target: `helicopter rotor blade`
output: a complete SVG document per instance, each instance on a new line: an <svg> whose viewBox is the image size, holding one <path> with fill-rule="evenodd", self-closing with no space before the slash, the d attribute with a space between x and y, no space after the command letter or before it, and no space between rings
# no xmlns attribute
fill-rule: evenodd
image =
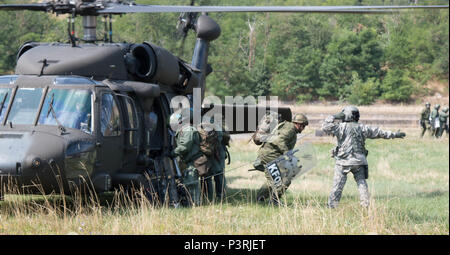
<svg viewBox="0 0 450 255"><path fill-rule="evenodd" d="M69 13L80 15L118 14L135 13L185 13L218 12L289 12L293 13L297 12L304 13L344 13L367 14L372 14L395 13L407 9L448 9L449 5L420 5L398 6L209 6L155 5L136 5L131 1L127 2L109 1L99 1L83 0L79 2L65 1L66 2L53 1L31 4L6 4L0 5L0 10L11 11L27 10L34 11L42 11L58 13L62 14Z"/></svg>
<svg viewBox="0 0 450 255"><path fill-rule="evenodd" d="M366 13L370 14L389 13L396 12L403 9L430 9L428 8L437 9L448 8L449 6L440 5L420 6L174 6L152 5L134 5L112 4L101 10L98 10L98 13L125 14L126 13L150 13L173 12L252 12L293 12L316 13Z"/></svg>
<svg viewBox="0 0 450 255"><path fill-rule="evenodd" d="M52 11L53 7L54 6L50 3L38 3L34 4L6 4L0 5L0 10L11 11L29 10L32 11L43 11L47 12L48 11Z"/></svg>

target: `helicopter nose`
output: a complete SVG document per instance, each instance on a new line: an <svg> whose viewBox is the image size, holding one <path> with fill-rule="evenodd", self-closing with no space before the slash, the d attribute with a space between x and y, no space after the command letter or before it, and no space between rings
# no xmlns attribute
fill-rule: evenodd
<svg viewBox="0 0 450 255"><path fill-rule="evenodd" d="M31 145L30 140L26 134L1 134L0 139L0 175L4 176L9 175L13 176L16 175L20 175L22 171L23 161L29 146Z"/></svg>
<svg viewBox="0 0 450 255"><path fill-rule="evenodd" d="M50 135L42 133L12 133L10 134L0 134L0 184L15 182L20 185L25 186L38 184L42 184L42 187L48 187L53 188L58 186L58 181L54 178L61 175L63 164L58 162L62 162L63 154L63 142L59 139Z"/></svg>

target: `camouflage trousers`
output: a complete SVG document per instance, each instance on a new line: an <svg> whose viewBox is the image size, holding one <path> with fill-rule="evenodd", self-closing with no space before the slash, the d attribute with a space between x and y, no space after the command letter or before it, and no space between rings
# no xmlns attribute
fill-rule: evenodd
<svg viewBox="0 0 450 255"><path fill-rule="evenodd" d="M185 184L187 193L187 198L189 203L192 204L199 205L200 203L200 192L201 194L200 186L198 170L195 167L193 162L186 163L187 167L183 173L183 183Z"/></svg>
<svg viewBox="0 0 450 255"><path fill-rule="evenodd" d="M266 182L264 183L258 191L256 197L257 197L257 201L261 202L268 201L275 204L276 205L281 203L280 199L289 187L291 183L291 179L284 179L283 178L282 183L279 187L275 187L272 177L266 170L265 172Z"/></svg>
<svg viewBox="0 0 450 255"><path fill-rule="evenodd" d="M255 169L262 171L264 171L266 180L260 188L257 193L256 198L257 196L257 201L262 202L268 201L275 204L279 204L281 203L280 199L283 195L290 185L292 180L288 178L284 178L281 185L277 187L274 184L272 177L266 169L266 165L271 161L275 160L278 156L276 157L267 157L263 159L259 157L255 160L254 165ZM284 174L284 169L280 169L280 173Z"/></svg>
<svg viewBox="0 0 450 255"><path fill-rule="evenodd" d="M222 166L221 162L216 159L208 159L208 172L205 176L200 176L201 189L202 199L208 202L212 202L216 199L217 201L221 201L224 197L225 193L225 186L226 186L224 173L224 169ZM215 192L215 197L214 195Z"/></svg>
<svg viewBox="0 0 450 255"><path fill-rule="evenodd" d="M329 197L328 204L329 208L334 208L338 205L342 195L343 190L347 180L347 174L351 171L357 184L360 196L360 204L365 207L368 207L370 203L370 195L368 190L368 186L366 181L366 177L364 172L366 166L361 165L347 166L335 165L334 174L334 181L331 193Z"/></svg>
<svg viewBox="0 0 450 255"><path fill-rule="evenodd" d="M447 124L446 123L442 123L441 121L440 127L436 132L436 137L441 137L443 135L444 131L447 133L448 136L449 132L449 128Z"/></svg>
<svg viewBox="0 0 450 255"><path fill-rule="evenodd" d="M421 120L420 122L421 130L421 137L423 137L427 131L428 131L432 132L430 130L431 126L430 128L430 124L429 122L425 120Z"/></svg>

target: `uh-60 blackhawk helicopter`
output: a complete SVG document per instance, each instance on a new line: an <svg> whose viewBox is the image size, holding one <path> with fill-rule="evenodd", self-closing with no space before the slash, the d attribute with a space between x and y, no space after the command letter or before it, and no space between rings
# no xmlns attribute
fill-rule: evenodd
<svg viewBox="0 0 450 255"><path fill-rule="evenodd" d="M449 8L444 6L192 6L137 5L130 1L110 0L57 0L40 3L0 5L1 11L39 11L68 15L68 43L25 43L18 51L15 75L0 76L0 196L12 186L23 192L54 193L69 194L87 184L97 192L105 192L121 187L143 186L151 189L158 201L176 205L180 202L180 171L175 160L167 156L174 145L173 135L167 121L173 110L170 106L171 98L182 95L192 99L193 89L200 88L202 100L206 86L206 77L213 70L208 63L208 50L211 42L220 36L220 26L206 13L217 12L290 12L335 13L389 13L411 8ZM113 43L111 21L106 29L109 36L99 40L97 36L97 18L104 17L110 21L112 16L133 13L156 13L171 12L181 13L180 23L184 32L195 30L197 38L191 64L187 63L163 48L150 42L136 43ZM83 38L75 38L73 20L77 16L82 16ZM221 105L222 111L244 109L248 117L250 106ZM283 119L291 119L291 113L289 108L277 108ZM203 115L209 108L193 109ZM241 132L250 132L248 123Z"/></svg>

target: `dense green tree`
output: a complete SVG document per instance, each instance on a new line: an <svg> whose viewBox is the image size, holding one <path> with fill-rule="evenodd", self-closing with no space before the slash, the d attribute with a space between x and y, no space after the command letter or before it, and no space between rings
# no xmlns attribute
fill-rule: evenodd
<svg viewBox="0 0 450 255"><path fill-rule="evenodd" d="M405 71L396 68L389 70L381 85L381 98L393 102L407 102L410 98L413 92L414 88L412 83L407 76Z"/></svg>

